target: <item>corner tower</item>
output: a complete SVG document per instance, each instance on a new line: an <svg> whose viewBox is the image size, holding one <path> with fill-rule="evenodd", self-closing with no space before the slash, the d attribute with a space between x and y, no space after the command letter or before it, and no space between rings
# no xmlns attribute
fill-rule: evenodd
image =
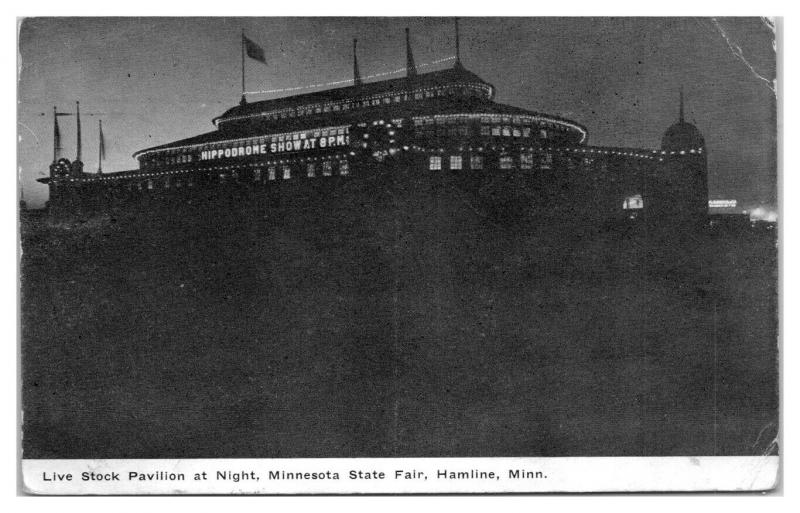
<svg viewBox="0 0 800 513"><path fill-rule="evenodd" d="M695 125L686 121L684 113L684 97L682 89L680 93L678 122L670 126L663 135L661 146L661 165L657 167L650 189L649 200L651 207L647 209L663 221L673 220L706 222L708 213L707 149L703 136Z"/></svg>

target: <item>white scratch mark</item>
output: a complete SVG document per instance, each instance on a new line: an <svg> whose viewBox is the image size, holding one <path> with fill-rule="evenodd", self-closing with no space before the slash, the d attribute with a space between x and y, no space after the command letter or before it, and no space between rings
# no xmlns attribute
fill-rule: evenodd
<svg viewBox="0 0 800 513"><path fill-rule="evenodd" d="M760 17L763 24L771 31L773 35L772 44L773 51L777 53L776 32L776 28L774 19L770 17Z"/></svg>
<svg viewBox="0 0 800 513"><path fill-rule="evenodd" d="M40 141L38 137L33 130L32 130L27 126L21 122L18 121L18 124L28 130L34 137L38 145L40 142Z"/></svg>
<svg viewBox="0 0 800 513"><path fill-rule="evenodd" d="M777 98L777 80L775 79L771 80L759 74L744 56L741 47L731 40L722 26L715 18L711 18L711 20L721 35L725 40L729 48L735 57L744 63L755 77L765 82L769 88Z"/></svg>
<svg viewBox="0 0 800 513"><path fill-rule="evenodd" d="M774 20L770 17L760 17L761 20L764 25L768 28L769 28L772 33L775 34L775 24Z"/></svg>

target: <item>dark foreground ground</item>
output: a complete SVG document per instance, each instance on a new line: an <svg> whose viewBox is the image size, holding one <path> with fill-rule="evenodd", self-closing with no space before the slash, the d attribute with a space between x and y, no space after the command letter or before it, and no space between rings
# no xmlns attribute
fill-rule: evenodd
<svg viewBox="0 0 800 513"><path fill-rule="evenodd" d="M462 191L421 187L412 193L336 194L273 209L209 209L172 219L153 214L131 219L99 217L80 222L54 224L37 215L23 216L22 295L24 458L61 458L424 456L743 455L777 450L769 445L777 434L777 255L774 231L657 236L642 227L584 232L527 219L506 224L483 216Z"/></svg>

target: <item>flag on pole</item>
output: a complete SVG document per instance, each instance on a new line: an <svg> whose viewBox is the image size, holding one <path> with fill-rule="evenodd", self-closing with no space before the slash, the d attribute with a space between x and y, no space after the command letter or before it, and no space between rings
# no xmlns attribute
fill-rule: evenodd
<svg viewBox="0 0 800 513"><path fill-rule="evenodd" d="M254 42L247 38L246 36L242 35L243 40L243 44L245 48L245 52L247 56L266 65L264 50L258 45Z"/></svg>

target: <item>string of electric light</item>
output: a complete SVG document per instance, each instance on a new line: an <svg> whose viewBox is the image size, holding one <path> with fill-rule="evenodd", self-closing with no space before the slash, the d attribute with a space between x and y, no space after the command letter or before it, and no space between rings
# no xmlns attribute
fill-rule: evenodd
<svg viewBox="0 0 800 513"><path fill-rule="evenodd" d="M246 91L244 95L268 94L292 92L302 90L335 86L353 82L353 78L349 78L330 82L285 88L280 88L267 90L251 91ZM360 78L363 80L368 80L392 75L402 73L407 71L406 67L395 70L378 73ZM430 62L417 65L416 68L423 68L449 61L456 60L457 56L449 56L444 58L438 59Z"/></svg>

